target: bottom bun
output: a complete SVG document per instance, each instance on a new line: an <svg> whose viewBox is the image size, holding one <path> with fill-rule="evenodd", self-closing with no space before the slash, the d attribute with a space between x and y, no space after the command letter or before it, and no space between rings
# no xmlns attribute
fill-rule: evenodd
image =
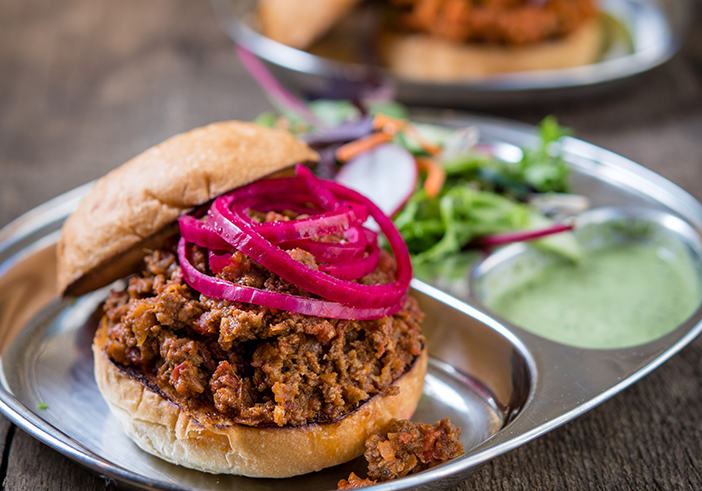
<svg viewBox="0 0 702 491"><path fill-rule="evenodd" d="M539 43L533 46L517 47L489 46L454 42L425 35L401 35L387 32L382 35L380 44L383 61L393 74L402 78L433 82L452 82L483 78L491 74L500 73L568 68L590 64L596 61L600 53L602 41L602 26L598 18L586 23L564 39Z"/></svg>
<svg viewBox="0 0 702 491"><path fill-rule="evenodd" d="M410 419L421 395L427 367L427 353L425 348L408 371L392 385L400 389L398 395L375 395L347 416L331 422L293 427L253 427L228 423L224 417L216 424L200 421L188 411L163 397L128 375L108 359L101 347L105 340L104 327L96 335L93 346L96 379L99 389L123 431L143 450L172 463L210 473L234 474L252 477L284 478L316 471L352 460L362 454L366 438L383 427L392 419Z"/></svg>

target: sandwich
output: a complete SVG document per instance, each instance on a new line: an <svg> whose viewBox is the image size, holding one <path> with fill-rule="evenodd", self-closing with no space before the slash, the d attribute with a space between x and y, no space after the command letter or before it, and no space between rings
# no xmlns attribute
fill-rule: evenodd
<svg viewBox="0 0 702 491"><path fill-rule="evenodd" d="M379 60L394 75L405 79L434 82L458 82L470 79L477 79L499 73L570 68L594 63L600 57L605 41L604 27L594 0L380 0L376 2L382 27L377 34L376 42ZM342 32L347 38L353 31L360 37L359 22L348 10L351 2L342 10L338 8L338 0L323 0L313 3L317 12L325 12L324 24L313 22L314 17L291 12L280 6L272 7L273 3L285 4L289 10L294 2L283 0L262 0L259 4L259 23L263 34L285 44L317 53L334 53ZM334 25L329 38L330 47L325 46L325 38L313 44ZM348 53L338 57L348 59Z"/></svg>
<svg viewBox="0 0 702 491"><path fill-rule="evenodd" d="M333 182L321 181L308 169L319 157L288 132L240 122L221 122L178 135L150 149L100 179L64 225L58 247L58 288L62 295L80 295L114 283L104 306L93 344L96 384L121 428L141 449L172 463L207 472L278 478L308 473L351 460L363 453L365 440L394 419L410 418L421 394L428 357L419 325L423 316L408 292L411 270L407 251L391 221L366 198ZM378 246L378 234L363 225L372 216L392 249L389 253Z"/></svg>

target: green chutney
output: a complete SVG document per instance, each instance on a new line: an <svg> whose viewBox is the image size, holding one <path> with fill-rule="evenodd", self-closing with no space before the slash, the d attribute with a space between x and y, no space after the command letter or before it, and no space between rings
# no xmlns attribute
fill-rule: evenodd
<svg viewBox="0 0 702 491"><path fill-rule="evenodd" d="M608 349L640 345L657 339L673 330L687 319L695 310L700 302L700 291L695 269L689 257L681 258L654 244L631 243L589 251L579 263L560 263L549 266L524 282L509 289L495 298L485 301L490 308L514 324L532 333L557 342L583 348Z"/></svg>

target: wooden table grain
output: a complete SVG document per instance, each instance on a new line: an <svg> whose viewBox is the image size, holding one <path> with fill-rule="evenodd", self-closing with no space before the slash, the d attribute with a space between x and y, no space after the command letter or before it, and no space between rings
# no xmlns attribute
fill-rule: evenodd
<svg viewBox="0 0 702 491"><path fill-rule="evenodd" d="M102 175L144 149L176 133L217 120L250 119L269 106L260 90L237 62L230 41L220 31L205 0L0 0L0 227L44 201ZM580 418L484 466L455 489L499 491L536 489L581 490L702 490L702 339L697 340L646 378ZM633 159L683 187L698 199L702 199L702 4L698 2L691 35L680 54L622 91L598 98L545 107L499 109L494 114L533 123L552 112L583 139ZM0 416L0 472L5 490L112 490L116 486L94 475L27 435Z"/></svg>

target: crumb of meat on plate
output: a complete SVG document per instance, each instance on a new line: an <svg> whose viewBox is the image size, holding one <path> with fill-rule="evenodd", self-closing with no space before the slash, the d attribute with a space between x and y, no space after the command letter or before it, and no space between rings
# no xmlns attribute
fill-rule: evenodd
<svg viewBox="0 0 702 491"><path fill-rule="evenodd" d="M366 449L364 455L368 463L368 479L363 479L352 473L347 480L338 481L338 489L354 489L424 471L461 455L465 451L458 437L462 431L445 418L431 425L405 420L393 420L382 431L371 436L365 443Z"/></svg>

